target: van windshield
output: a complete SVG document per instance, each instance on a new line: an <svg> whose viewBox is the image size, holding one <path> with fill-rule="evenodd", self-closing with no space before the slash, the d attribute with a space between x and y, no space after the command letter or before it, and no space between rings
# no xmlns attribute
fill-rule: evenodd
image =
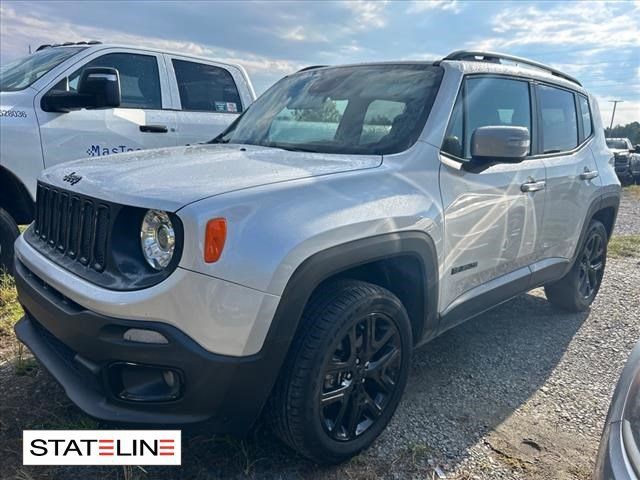
<svg viewBox="0 0 640 480"><path fill-rule="evenodd" d="M286 77L274 85L257 100L224 132L211 142L259 145L308 152L366 154L390 154L406 150L417 140L429 114L442 78L442 68L428 64L381 64L312 69Z"/></svg>
<svg viewBox="0 0 640 480"><path fill-rule="evenodd" d="M18 91L26 88L32 84L52 69L67 59L86 48L87 47L66 47L62 48L48 48L18 59L0 67L0 91Z"/></svg>

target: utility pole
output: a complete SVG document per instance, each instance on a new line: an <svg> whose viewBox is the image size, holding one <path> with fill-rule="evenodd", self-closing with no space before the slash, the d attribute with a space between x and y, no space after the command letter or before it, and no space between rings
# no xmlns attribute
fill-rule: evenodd
<svg viewBox="0 0 640 480"><path fill-rule="evenodd" d="M610 103L614 103L611 120L610 127L610 135L612 130L616 109L617 104L623 102L623 100L611 100Z"/></svg>

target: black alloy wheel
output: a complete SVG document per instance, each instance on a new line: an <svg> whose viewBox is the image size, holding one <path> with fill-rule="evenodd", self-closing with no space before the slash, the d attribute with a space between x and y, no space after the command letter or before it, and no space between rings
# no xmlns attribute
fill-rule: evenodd
<svg viewBox="0 0 640 480"><path fill-rule="evenodd" d="M319 399L321 420L323 426L330 437L339 441L350 441L361 435L370 428L383 413L397 385L401 366L402 348L398 329L391 319L380 313L371 313L359 321L355 322L333 346L324 366L323 385Z"/></svg>

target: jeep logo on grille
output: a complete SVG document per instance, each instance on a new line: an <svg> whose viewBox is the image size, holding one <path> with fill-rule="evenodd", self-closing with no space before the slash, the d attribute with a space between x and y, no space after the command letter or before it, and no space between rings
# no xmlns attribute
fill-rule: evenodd
<svg viewBox="0 0 640 480"><path fill-rule="evenodd" d="M77 184L83 177L78 175L76 175L76 172L72 172L63 177L63 181L67 182L73 185Z"/></svg>

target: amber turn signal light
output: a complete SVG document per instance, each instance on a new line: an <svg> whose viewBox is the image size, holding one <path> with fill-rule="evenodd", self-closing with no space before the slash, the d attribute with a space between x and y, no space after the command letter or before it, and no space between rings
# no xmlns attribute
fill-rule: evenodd
<svg viewBox="0 0 640 480"><path fill-rule="evenodd" d="M208 221L206 227L204 249L204 258L205 262L210 263L216 262L220 258L225 244L227 229L226 219L222 218L218 218Z"/></svg>

